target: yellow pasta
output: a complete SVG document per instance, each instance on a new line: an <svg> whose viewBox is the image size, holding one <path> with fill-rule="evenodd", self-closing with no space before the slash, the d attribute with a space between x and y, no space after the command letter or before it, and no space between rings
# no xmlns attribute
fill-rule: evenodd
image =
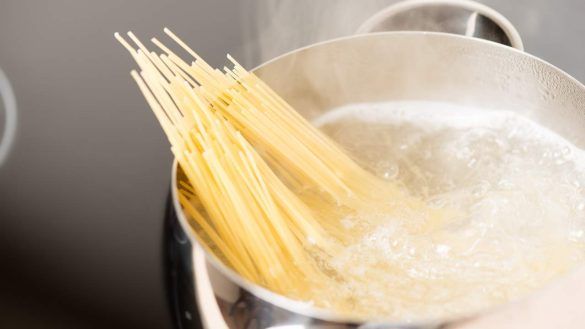
<svg viewBox="0 0 585 329"><path fill-rule="evenodd" d="M419 209L423 206L421 202L402 193L398 187L376 177L358 165L328 137L314 127L255 75L247 71L228 55L234 67L223 71L212 68L172 32L165 28L166 33L195 59L188 64L155 38L151 41L163 51L161 55L151 51L129 31L128 36L136 45L136 49L119 35L115 35L137 62L141 72L132 71L132 75L160 123L172 146L172 150L189 182L180 186L179 197L185 213L202 234L209 245L227 264L244 277L277 292L300 298L309 298L311 289L323 281L344 274L328 273L322 266L324 257L334 254L350 237L339 224L341 214L373 207L392 211L388 199ZM302 188L307 191L302 197L294 193Z"/></svg>

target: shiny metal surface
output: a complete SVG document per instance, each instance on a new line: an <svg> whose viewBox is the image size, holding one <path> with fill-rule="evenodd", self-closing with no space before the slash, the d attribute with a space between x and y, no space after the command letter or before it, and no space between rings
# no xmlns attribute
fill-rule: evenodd
<svg viewBox="0 0 585 329"><path fill-rule="evenodd" d="M555 67L535 57L512 48L491 42L443 33L411 32L387 32L339 39L303 48L277 58L259 67L254 71L309 120L319 116L331 109L348 103L405 100L419 100L442 101L494 111L511 110L523 115L551 129L581 148L585 147L585 132L582 128L585 124L585 86ZM253 325L245 328L263 328L284 324L315 328L327 325L331 328L437 328L452 322L450 318L438 323L400 325L391 322L368 324L366 319L352 318L313 308L274 294L242 278L224 266L212 255L206 257L177 202L174 198L180 223L195 247L194 256L195 280L210 288L207 295L197 295L201 313L221 315L209 320L213 328L224 318L230 328L242 328L242 318L249 319ZM177 184L177 174L173 172L173 183ZM215 305L210 300L210 294L215 295ZM284 73L288 79L281 79Z"/></svg>
<svg viewBox="0 0 585 329"><path fill-rule="evenodd" d="M525 50L519 33L509 20L493 9L478 2L467 0L406 0L391 5L372 16L361 25L357 33L368 33L388 31L417 31L440 32L462 35L492 41L513 47L520 50Z"/></svg>

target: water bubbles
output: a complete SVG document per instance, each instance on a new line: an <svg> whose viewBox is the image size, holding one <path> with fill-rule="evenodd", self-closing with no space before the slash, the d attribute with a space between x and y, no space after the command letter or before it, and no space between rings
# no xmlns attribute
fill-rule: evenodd
<svg viewBox="0 0 585 329"><path fill-rule="evenodd" d="M397 182L414 195L423 196L427 205L435 209L452 209L458 212L458 218L451 221L399 209L391 218L370 220L365 213L340 218L340 226L350 232L363 232L338 255L332 255L331 266L342 273L350 273L343 284L336 283L330 287L332 294L347 302L351 309L366 314L385 314L400 319L450 315L493 305L509 299L519 297L585 260L585 251L582 247L585 242L585 164L583 152L553 133L521 116L508 112L463 108L452 105L417 102L390 103L351 105L360 110L358 115L333 116L337 121L324 122L326 132L337 131L336 140L380 178ZM361 222L376 223L364 229ZM345 108L346 114L354 112L349 108ZM357 120L362 116L370 119Z"/></svg>
<svg viewBox="0 0 585 329"><path fill-rule="evenodd" d="M562 146L561 153L565 158L569 157L572 153L572 148L568 146L564 146L563 148Z"/></svg>
<svg viewBox="0 0 585 329"><path fill-rule="evenodd" d="M479 184L474 187L471 191L472 195L477 198L481 198L482 197L487 193L491 186L489 182L485 181L481 181Z"/></svg>
<svg viewBox="0 0 585 329"><path fill-rule="evenodd" d="M414 256L418 253L417 252L416 248L412 247L410 249L409 247L408 254L408 255L413 256Z"/></svg>
<svg viewBox="0 0 585 329"><path fill-rule="evenodd" d="M469 159L473 154L470 147L462 147L455 153L455 157L459 159Z"/></svg>
<svg viewBox="0 0 585 329"><path fill-rule="evenodd" d="M398 176L399 172L399 168L397 164L393 162L387 161L379 161L376 165L375 171L378 176L386 180L391 180L395 179Z"/></svg>
<svg viewBox="0 0 585 329"><path fill-rule="evenodd" d="M511 181L507 179L500 179L497 184L498 188L502 189L503 190L510 190L514 188L514 183Z"/></svg>
<svg viewBox="0 0 585 329"><path fill-rule="evenodd" d="M400 245L400 241L398 239L394 238L393 240L392 238L391 244L390 244L392 248L396 248L395 249L399 247Z"/></svg>
<svg viewBox="0 0 585 329"><path fill-rule="evenodd" d="M429 200L429 205L434 208L442 208L447 204L447 200L444 198L434 198Z"/></svg>
<svg viewBox="0 0 585 329"><path fill-rule="evenodd" d="M572 148L568 146L565 146L560 149L561 150L555 151L553 154L554 159L555 157L555 162L554 160L555 165L562 165L572 160L573 156L573 152Z"/></svg>
<svg viewBox="0 0 585 329"><path fill-rule="evenodd" d="M436 252L439 256L443 257L447 257L451 248L450 246L444 244L440 244L436 246Z"/></svg>
<svg viewBox="0 0 585 329"><path fill-rule="evenodd" d="M581 229L577 230L574 230L570 232L570 238L574 240L578 240L582 238L585 234L585 230Z"/></svg>

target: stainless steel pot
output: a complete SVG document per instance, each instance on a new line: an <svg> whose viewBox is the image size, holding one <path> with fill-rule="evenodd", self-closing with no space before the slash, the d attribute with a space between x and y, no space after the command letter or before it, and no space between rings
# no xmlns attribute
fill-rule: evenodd
<svg viewBox="0 0 585 329"><path fill-rule="evenodd" d="M572 77L550 64L517 49L493 42L457 35L433 32L406 32L402 31L360 35L324 42L290 52L258 67L253 71L288 101L304 116L310 120L336 107L350 103L407 100L440 101L469 106L470 111L480 108L495 111L514 111L533 120L563 136L581 149L585 146L585 87ZM183 213L176 197L177 183L184 178L175 162L172 179L172 202L182 228L193 246L192 265L196 289L195 294L203 324L208 328L284 328L440 328L459 319L445 319L432 323L411 324L389 323L369 323L367 319L353 318L314 308L273 293L242 278L225 266L215 256L206 254L198 242L198 238Z"/></svg>

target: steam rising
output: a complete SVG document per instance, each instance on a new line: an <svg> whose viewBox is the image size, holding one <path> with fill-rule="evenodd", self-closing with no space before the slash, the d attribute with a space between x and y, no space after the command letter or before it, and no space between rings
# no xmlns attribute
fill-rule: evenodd
<svg viewBox="0 0 585 329"><path fill-rule="evenodd" d="M273 0L259 0L255 1L246 1L250 4L243 7L244 21L246 28L243 32L245 40L247 40L244 50L247 66L252 67L292 50L314 43L355 33L359 26L377 11L397 1L385 0L290 0L277 1Z"/></svg>

